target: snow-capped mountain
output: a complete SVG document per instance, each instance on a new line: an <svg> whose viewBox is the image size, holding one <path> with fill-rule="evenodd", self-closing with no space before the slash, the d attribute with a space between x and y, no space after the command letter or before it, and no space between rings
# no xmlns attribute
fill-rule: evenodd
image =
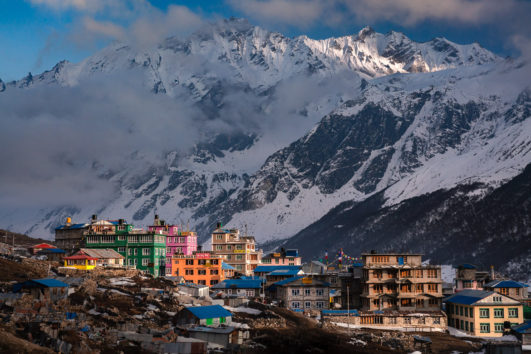
<svg viewBox="0 0 531 354"><path fill-rule="evenodd" d="M134 162L118 169L97 158L86 165L102 180L113 186L114 194L100 203L74 203L34 208L1 208L0 226L47 237L66 216L83 221L93 214L115 218L124 217L141 226L150 223L155 211L170 222L189 223L205 241L216 220L237 227L247 226L260 242L293 238L287 242L303 248L305 230L334 234L341 234L345 244L354 239L351 229L327 221L340 209L343 216L352 206L370 203L389 215L409 201L456 188L476 202L521 173L531 161L531 121L529 117L529 64L524 61L504 60L476 44L459 45L442 38L423 43L414 42L401 33L378 34L368 27L351 36L318 40L305 37L290 38L250 25L246 20L232 19L215 23L185 38L169 38L151 50L117 42L79 63L61 62L49 71L8 83L0 82L0 97L16 92L42 92L58 87L76 92L89 84L105 90L107 81L135 80L140 82L149 102L178 102L186 113L201 123L201 129L189 129L196 142L184 148L165 144L156 163L142 158L142 149L122 158ZM134 120L132 131L143 125ZM322 228L305 229L314 223ZM410 241L399 244L415 248ZM330 248L339 247L331 241Z"/></svg>

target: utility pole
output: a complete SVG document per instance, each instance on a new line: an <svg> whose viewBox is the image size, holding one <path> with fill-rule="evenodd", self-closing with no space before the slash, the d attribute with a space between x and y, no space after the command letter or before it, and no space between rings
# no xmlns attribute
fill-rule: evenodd
<svg viewBox="0 0 531 354"><path fill-rule="evenodd" d="M347 315L348 317L347 322L347 326L349 334L350 336L350 304L349 291L350 285L347 281Z"/></svg>

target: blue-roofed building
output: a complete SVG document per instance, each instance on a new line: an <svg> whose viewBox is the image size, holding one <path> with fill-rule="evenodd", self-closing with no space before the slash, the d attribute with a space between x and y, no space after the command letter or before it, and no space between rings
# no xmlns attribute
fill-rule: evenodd
<svg viewBox="0 0 531 354"><path fill-rule="evenodd" d="M287 249L281 248L279 251L270 253L266 255L262 258L262 265L266 266L271 265L271 266L278 265L287 265L298 266L302 265L302 260L297 249Z"/></svg>
<svg viewBox="0 0 531 354"><path fill-rule="evenodd" d="M506 324L516 325L523 322L523 305L518 301L506 296L493 291L475 290L464 290L445 299L446 307L446 311L448 318L448 325L472 335L486 337L499 337L509 330Z"/></svg>
<svg viewBox="0 0 531 354"><path fill-rule="evenodd" d="M326 282L309 277L299 276L294 276L275 283L268 287L268 292L272 298L278 301L280 306L290 309L317 310L328 309L330 305L330 284Z"/></svg>
<svg viewBox="0 0 531 354"><path fill-rule="evenodd" d="M496 280L488 283L484 285L484 290L494 291L519 301L524 301L528 299L528 285L523 283L511 280Z"/></svg>
<svg viewBox="0 0 531 354"><path fill-rule="evenodd" d="M232 321L232 313L219 305L212 305L210 306L186 307L177 314L177 324L183 326L195 326L199 325L206 326L210 326L229 325Z"/></svg>
<svg viewBox="0 0 531 354"><path fill-rule="evenodd" d="M258 278L247 278L245 279L226 279L219 283L212 286L211 289L217 294L224 296L233 296L251 298L255 298L260 297L263 287L263 283L262 279Z"/></svg>
<svg viewBox="0 0 531 354"><path fill-rule="evenodd" d="M302 269L302 266L288 265L260 265L254 269L254 275L261 277L263 277L270 273L274 271L283 270L296 270L298 271Z"/></svg>
<svg viewBox="0 0 531 354"><path fill-rule="evenodd" d="M58 247L64 249L68 254L72 254L75 251L82 247L85 247L85 239L84 234L89 230L90 224L88 223L72 223L71 217L66 218L66 223L55 228L55 242Z"/></svg>
<svg viewBox="0 0 531 354"><path fill-rule="evenodd" d="M48 261L60 262L65 255L67 253L63 250L58 248L44 248L36 253L36 256L45 256Z"/></svg>
<svg viewBox="0 0 531 354"><path fill-rule="evenodd" d="M512 327L511 329L511 333L515 335L522 343L522 345L531 346L531 320L528 320L523 323Z"/></svg>
<svg viewBox="0 0 531 354"><path fill-rule="evenodd" d="M222 263L221 267L225 278L228 279L233 278L235 274L236 269L228 263L222 262Z"/></svg>
<svg viewBox="0 0 531 354"><path fill-rule="evenodd" d="M68 294L68 284L56 279L50 278L43 279L34 279L19 283L13 286L13 292L16 293L20 292L24 292L28 293L32 295L34 299L41 301L48 301L55 302L62 299L66 298Z"/></svg>

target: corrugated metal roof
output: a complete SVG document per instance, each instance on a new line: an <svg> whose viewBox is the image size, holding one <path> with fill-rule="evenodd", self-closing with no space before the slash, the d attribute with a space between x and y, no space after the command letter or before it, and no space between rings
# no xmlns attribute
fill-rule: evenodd
<svg viewBox="0 0 531 354"><path fill-rule="evenodd" d="M472 269L476 269L476 266L475 266L471 264L465 263L466 264L462 264L455 267L455 268Z"/></svg>
<svg viewBox="0 0 531 354"><path fill-rule="evenodd" d="M229 289L233 288L238 289L260 289L262 285L262 280L258 279L227 279L212 286L211 289Z"/></svg>
<svg viewBox="0 0 531 354"><path fill-rule="evenodd" d="M274 287L283 285L288 284L295 281L303 278L303 276L296 276L276 282L270 286L273 287L274 289Z"/></svg>
<svg viewBox="0 0 531 354"><path fill-rule="evenodd" d="M268 273L277 270L282 270L291 269L289 270L296 269L301 269L301 266L287 265L271 265L269 266L263 265L255 268L254 271L256 273Z"/></svg>
<svg viewBox="0 0 531 354"><path fill-rule="evenodd" d="M324 315L347 315L349 314L354 316L358 316L359 314L358 310L354 310L356 309L352 310L323 310L320 312Z"/></svg>
<svg viewBox="0 0 531 354"><path fill-rule="evenodd" d="M528 287L528 285L526 284L511 280L496 280L498 281L493 281L488 283L483 287L490 288L521 288Z"/></svg>
<svg viewBox="0 0 531 354"><path fill-rule="evenodd" d="M61 249L57 248L45 248L47 249L43 249L36 253L39 255L53 254L57 254L61 253L61 254L65 253L65 251Z"/></svg>
<svg viewBox="0 0 531 354"><path fill-rule="evenodd" d="M56 228L56 230L63 229L80 229L84 228L88 226L89 225L85 223L83 224L73 224L69 226L65 225L62 225Z"/></svg>
<svg viewBox="0 0 531 354"><path fill-rule="evenodd" d="M200 319L204 319L224 317L229 317L233 314L227 310L219 305L210 305L212 306L189 307L186 308L195 316Z"/></svg>
<svg viewBox="0 0 531 354"><path fill-rule="evenodd" d="M112 249L97 249L83 248L79 251L91 257L97 258L100 259L120 259L125 258L124 256Z"/></svg>
<svg viewBox="0 0 531 354"><path fill-rule="evenodd" d="M279 269L281 270L276 270L269 273L268 275L272 276L276 276L283 275L293 276L297 275L300 271L300 269L292 269L294 270L286 269Z"/></svg>
<svg viewBox="0 0 531 354"><path fill-rule="evenodd" d="M27 282L32 282L47 287L68 287L68 284L65 283L56 279L51 278L48 278L44 279L33 279Z"/></svg>
<svg viewBox="0 0 531 354"><path fill-rule="evenodd" d="M235 268L229 264L228 263L222 262L222 270L235 270Z"/></svg>
<svg viewBox="0 0 531 354"><path fill-rule="evenodd" d="M186 329L190 332L204 332L209 333L224 334L228 334L232 333L235 329L235 327L209 327L197 326L199 327L194 327Z"/></svg>
<svg viewBox="0 0 531 354"><path fill-rule="evenodd" d="M44 243L40 243L42 244L38 244L31 247L32 248L39 248L43 249L54 248L56 247L50 244Z"/></svg>
<svg viewBox="0 0 531 354"><path fill-rule="evenodd" d="M511 329L517 332L522 334L527 333L527 334L531 333L531 320L527 320L527 321L521 324L511 327Z"/></svg>
<svg viewBox="0 0 531 354"><path fill-rule="evenodd" d="M474 290L463 290L458 293L451 296L444 300L445 302L458 304L471 305L480 300L494 293L494 292L490 291Z"/></svg>
<svg viewBox="0 0 531 354"><path fill-rule="evenodd" d="M84 259L91 260L97 260L97 258L86 255L78 254L75 255L67 257L64 257L65 260L80 260Z"/></svg>

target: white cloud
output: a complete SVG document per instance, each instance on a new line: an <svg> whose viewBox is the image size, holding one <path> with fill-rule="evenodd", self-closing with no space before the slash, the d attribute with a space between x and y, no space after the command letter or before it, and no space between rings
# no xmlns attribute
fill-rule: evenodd
<svg viewBox="0 0 531 354"><path fill-rule="evenodd" d="M117 40L121 40L125 39L125 32L124 28L109 21L97 21L90 17L83 17L82 23L83 29L97 36L105 37L110 38Z"/></svg>
<svg viewBox="0 0 531 354"><path fill-rule="evenodd" d="M45 6L57 11L61 11L73 9L78 11L82 11L95 12L100 10L104 8L106 2L102 0L29 0L32 4L41 6Z"/></svg>

